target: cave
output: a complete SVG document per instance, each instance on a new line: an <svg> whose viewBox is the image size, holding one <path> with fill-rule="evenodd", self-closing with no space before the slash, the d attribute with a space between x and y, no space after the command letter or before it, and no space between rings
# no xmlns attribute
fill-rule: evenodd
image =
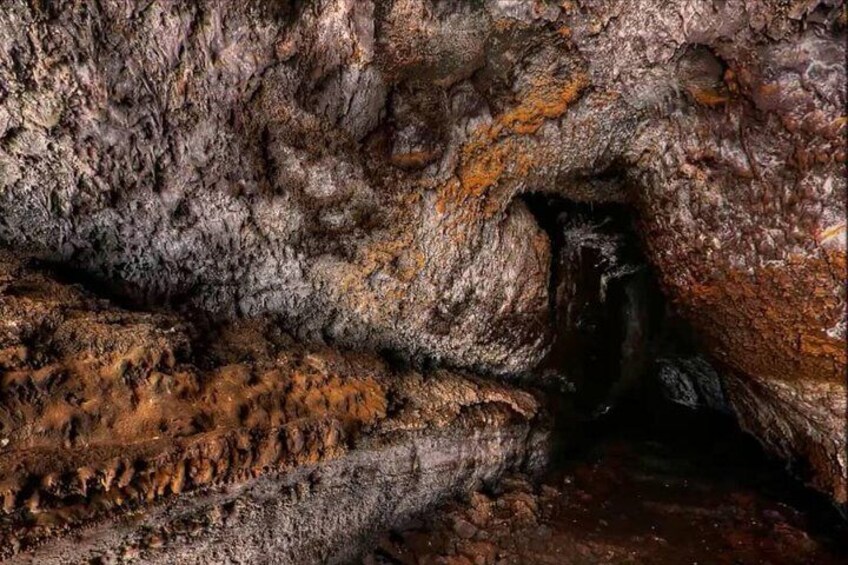
<svg viewBox="0 0 848 565"><path fill-rule="evenodd" d="M13 0L0 13L0 563L361 563L365 564L722 563L841 563L848 559L848 386L846 382L846 10L842 0L569 0L274 0L171 2L163 0Z"/></svg>

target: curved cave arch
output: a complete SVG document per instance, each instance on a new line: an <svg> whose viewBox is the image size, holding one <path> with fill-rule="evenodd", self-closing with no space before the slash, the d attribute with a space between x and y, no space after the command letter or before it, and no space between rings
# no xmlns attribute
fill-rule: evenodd
<svg viewBox="0 0 848 565"><path fill-rule="evenodd" d="M640 248L667 299L690 327L714 368L686 352L684 362L658 368L681 394L709 398L720 387L741 425L782 458L808 468L808 482L840 504L846 502L845 269L845 12L838 1L728 0L605 2L440 2L431 0L276 2L56 2L18 0L0 12L0 274L1 444L11 454L0 483L6 512L0 525L9 554L38 549L56 533L50 524L98 493L102 508L83 504L80 521L154 506L160 498L180 524L184 490L202 493L209 532L240 502L215 503L253 473L285 473L307 461L316 475L298 471L284 496L317 486L323 464L344 491L345 459L382 489L379 469L402 474L418 494L408 508L398 490L391 509L401 514L513 468L538 468L551 437L543 409L513 385L539 367L552 347L585 375L599 362L614 376L586 395L586 412L602 406L653 347L638 325L623 330L627 320L664 318L652 280L630 272L601 300L599 279L633 262L601 250L632 245L621 205L636 210ZM564 295L578 304L602 337L561 325ZM116 455L109 433L131 446L131 460L90 469ZM566 233L585 227L591 234L564 257ZM161 410L172 402L187 418L169 426ZM574 293L561 289L569 259L576 265ZM381 514L350 514L372 534ZM140 298L109 305L96 297L111 293ZM461 443L478 433L489 439L466 453ZM598 226L597 213L613 216L613 234ZM29 256L52 266L54 277L26 262ZM363 386L338 397L339 379ZM453 462L440 480L439 454ZM396 454L400 463L379 459L382 448ZM99 408L110 416L102 428L94 420ZM551 217L568 207L572 224ZM225 469L199 462L236 461ZM67 283L83 279L94 293ZM432 446L422 429L438 430ZM101 547L118 544L107 531Z"/></svg>

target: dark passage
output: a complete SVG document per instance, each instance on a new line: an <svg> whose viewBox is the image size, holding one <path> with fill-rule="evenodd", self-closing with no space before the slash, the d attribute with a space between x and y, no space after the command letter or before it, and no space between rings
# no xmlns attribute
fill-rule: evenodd
<svg viewBox="0 0 848 565"><path fill-rule="evenodd" d="M802 487L787 474L779 463L766 457L755 440L739 431L731 419L667 404L654 405L650 412L630 403L595 426L593 441L570 453L539 485L525 477L511 477L497 490L483 490L464 500L451 502L437 512L415 524L383 536L376 551L365 559L365 563L506 563L513 564L652 563L657 564L712 563L837 564L848 559L848 528L826 498Z"/></svg>
<svg viewBox="0 0 848 565"><path fill-rule="evenodd" d="M561 375L576 392L574 409L586 415L597 415L606 411L637 385L653 353L664 315L664 301L647 262L640 251L631 209L623 205L583 204L531 193L524 198L526 203L550 238L552 251L551 278L549 292L555 339L548 355L539 369L543 373Z"/></svg>
<svg viewBox="0 0 848 565"><path fill-rule="evenodd" d="M416 522L385 535L365 563L668 563L843 563L848 557L848 525L827 498L804 487L778 461L768 456L754 438L741 431L724 396L716 367L700 350L690 331L664 299L650 267L642 256L630 209L621 205L585 205L534 194L524 200L551 239L553 257L550 284L551 314L557 332L549 356L528 383L544 398L557 430L551 468L542 480L515 475L496 488L485 486L469 498L451 503Z"/></svg>

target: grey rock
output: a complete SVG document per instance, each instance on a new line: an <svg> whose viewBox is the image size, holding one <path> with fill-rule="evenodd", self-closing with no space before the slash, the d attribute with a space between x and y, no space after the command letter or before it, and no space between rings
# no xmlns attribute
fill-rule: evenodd
<svg viewBox="0 0 848 565"><path fill-rule="evenodd" d="M550 242L516 195L542 191L585 202L629 201L638 214L642 241L667 293L702 338L709 353L735 373L770 387L834 386L833 397L845 397L845 15L840 1L726 0L665 1L485 2L323 0L305 3L212 0L188 4L107 0L92 4L15 0L0 15L0 239L6 246L81 269L152 301L185 304L222 316L277 316L281 325L306 340L397 351L404 356L507 374L527 370L542 360L551 343ZM846 469L834 448L845 445L844 426L810 465L825 490L846 501ZM805 421L785 412L782 436L760 435L776 449L808 460L819 435L798 428ZM808 405L795 396L756 395L766 403L750 415ZM827 410L824 430L842 426Z"/></svg>

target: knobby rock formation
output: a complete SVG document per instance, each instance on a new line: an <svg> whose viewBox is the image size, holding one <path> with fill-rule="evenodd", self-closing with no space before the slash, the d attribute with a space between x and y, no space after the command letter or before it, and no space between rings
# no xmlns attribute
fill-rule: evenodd
<svg viewBox="0 0 848 565"><path fill-rule="evenodd" d="M0 368L3 374L0 401L0 559L39 563L75 563L139 557L150 563L254 562L271 554L284 563L338 562L354 559L376 534L451 495L487 483L509 470L538 471L546 461L548 431L537 402L531 394L445 370L427 374L394 370L374 356L303 348L273 329L250 323L223 327L207 338L173 316L127 312L75 288L34 273L8 254L0 253Z"/></svg>
<svg viewBox="0 0 848 565"><path fill-rule="evenodd" d="M800 469L812 484L843 504L848 500L845 412L846 11L841 0L467 0L370 0L147 2L132 0L73 1L9 0L0 12L0 241L18 256L27 255L80 270L139 302L185 306L223 318L266 318L303 341L390 352L417 363L440 364L507 376L534 369L555 342L551 277L557 251L521 195L542 193L575 202L627 205L638 221L640 241L669 301L692 326L717 368L726 397L743 426ZM27 442L50 430L49 446L82 441L74 434L103 433L74 420L64 439L39 422L44 414L27 413L15 420ZM99 383L78 382L80 406L92 401L117 413L140 400L128 391L99 392ZM145 322L125 338L175 347L180 333L164 335ZM76 345L106 356L94 332Z"/></svg>

